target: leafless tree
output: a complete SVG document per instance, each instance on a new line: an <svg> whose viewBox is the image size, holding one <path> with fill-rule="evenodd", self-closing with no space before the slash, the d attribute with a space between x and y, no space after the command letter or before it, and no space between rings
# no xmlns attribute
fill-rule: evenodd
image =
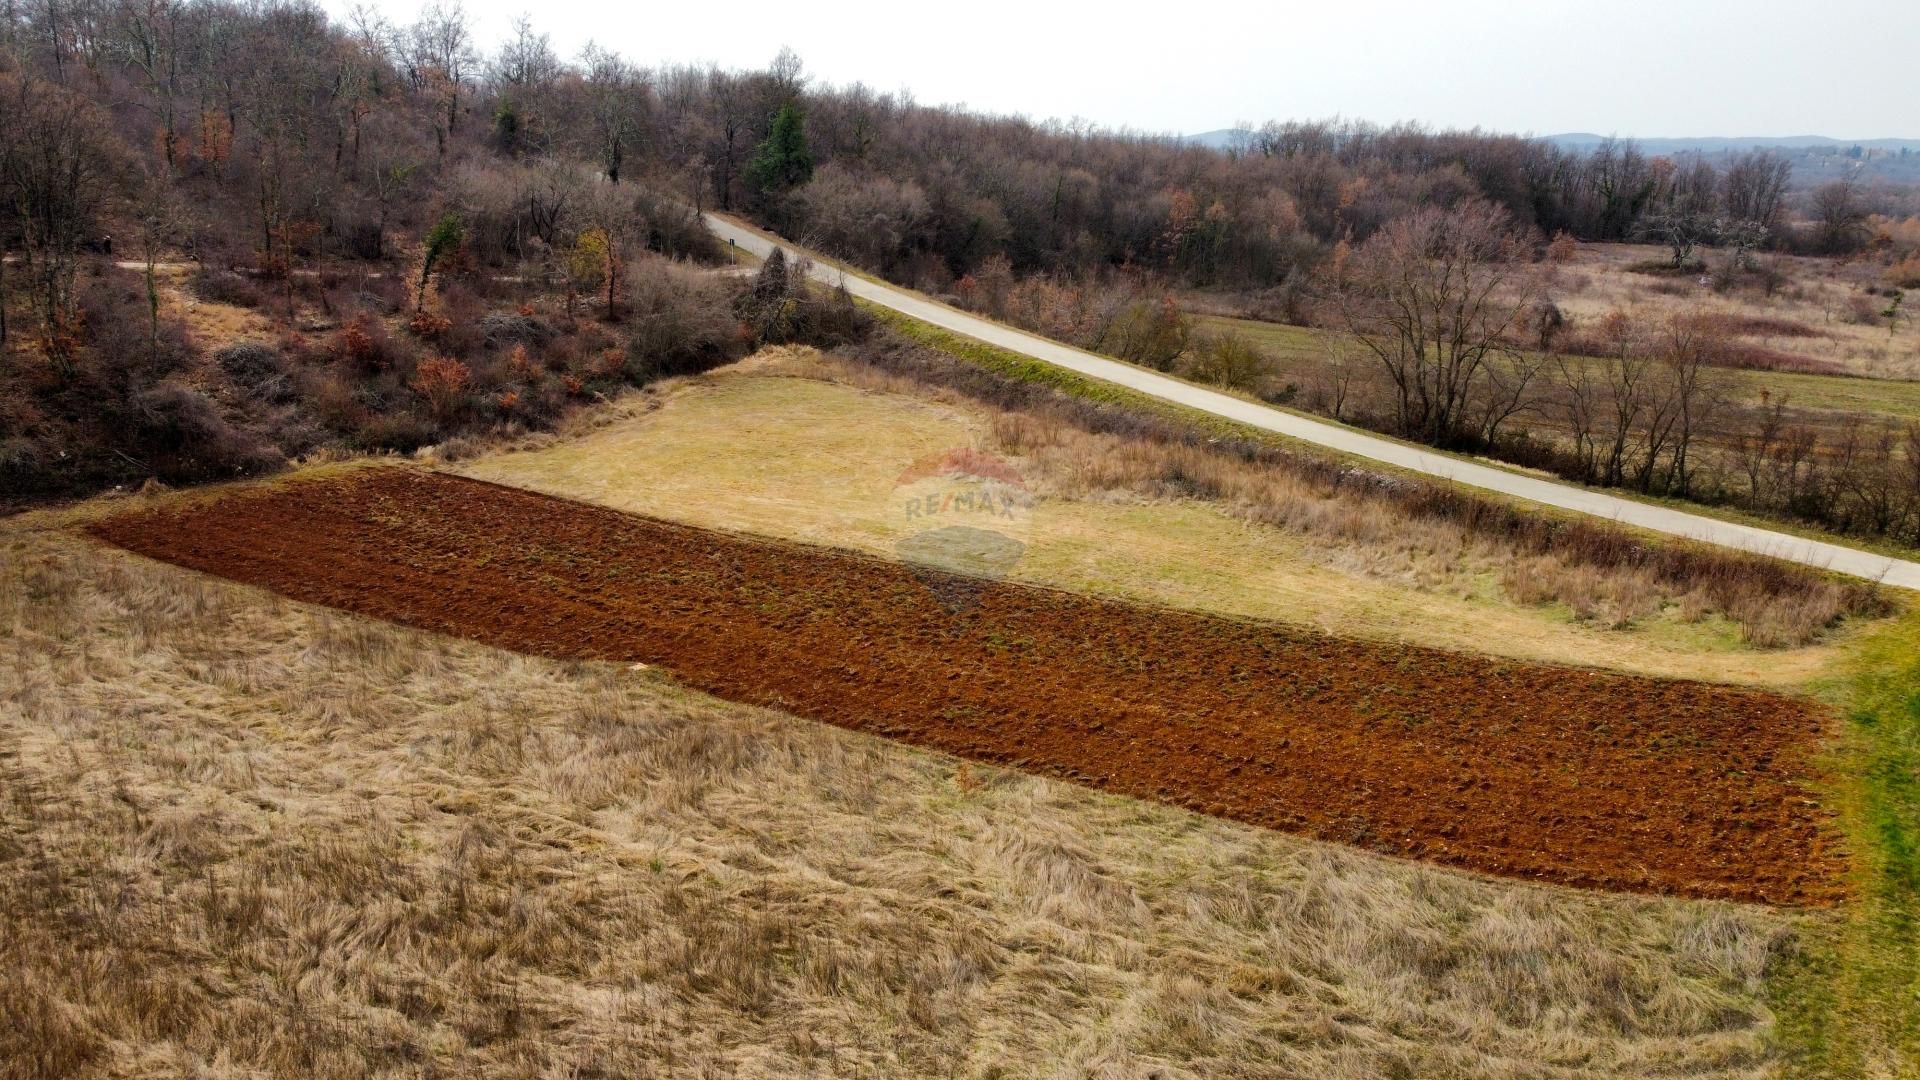
<svg viewBox="0 0 1920 1080"><path fill-rule="evenodd" d="M1447 210L1423 208L1393 222L1357 249L1340 292L1341 308L1347 327L1377 360L1394 387L1395 422L1399 432L1437 445L1478 437L1468 418L1486 386L1491 358L1509 351L1505 343L1531 306L1535 286L1524 256L1522 237L1505 211L1486 202L1472 201Z"/></svg>
<svg viewBox="0 0 1920 1080"><path fill-rule="evenodd" d="M1673 269L1683 268L1700 245L1712 243L1715 239L1714 218L1706 209L1689 204L1674 204L1657 209L1642 216L1635 230L1640 237L1670 248Z"/></svg>
<svg viewBox="0 0 1920 1080"><path fill-rule="evenodd" d="M712 160L715 191L721 210L733 209L733 194L744 156L750 149L753 118L753 107L749 88L740 76L715 68L708 72L707 98L715 137L713 151L707 156Z"/></svg>
<svg viewBox="0 0 1920 1080"><path fill-rule="evenodd" d="M462 93L478 61L466 12L458 1L435 0L422 11L412 30L414 78L420 86L440 96L445 131L438 132L440 149L444 155L447 137L457 130Z"/></svg>
<svg viewBox="0 0 1920 1080"><path fill-rule="evenodd" d="M549 89L560 75L562 63L552 47L549 35L534 31L530 18L524 14L513 20L511 36L502 44L491 65L492 77L502 85L520 93L539 94Z"/></svg>
<svg viewBox="0 0 1920 1080"><path fill-rule="evenodd" d="M1756 222L1770 230L1778 224L1791 171L1791 162L1781 155L1766 151L1755 151L1736 158L1727 168L1723 182L1723 203L1728 216L1736 220Z"/></svg>
<svg viewBox="0 0 1920 1080"><path fill-rule="evenodd" d="M1339 422L1348 420L1358 398L1366 388L1371 370L1371 357L1356 347L1348 336L1332 332L1322 332L1319 336L1325 362L1318 373L1319 391L1323 398L1321 408Z"/></svg>
<svg viewBox="0 0 1920 1080"><path fill-rule="evenodd" d="M35 289L35 308L51 339L58 341L74 318L73 287L79 254L122 166L104 117L97 108L77 94L30 76L0 76L0 108L7 120L0 124L0 188L12 213L13 229L0 228L0 237L17 229Z"/></svg>
<svg viewBox="0 0 1920 1080"><path fill-rule="evenodd" d="M1692 493L1695 465L1692 450L1701 433L1711 426L1714 417L1725 401L1724 368L1725 337L1711 320L1685 315L1672 318L1665 328L1661 359L1666 369L1665 388L1671 404L1665 411L1671 419L1669 461L1664 482L1666 490L1684 497Z"/></svg>
<svg viewBox="0 0 1920 1080"><path fill-rule="evenodd" d="M1736 463L1748 482L1748 503L1756 507L1762 505L1763 486L1768 478L1768 469L1775 456L1787 429L1786 414L1788 399L1786 395L1774 395L1763 389L1760 407L1752 418L1741 425L1734 436L1733 451Z"/></svg>
<svg viewBox="0 0 1920 1080"><path fill-rule="evenodd" d="M177 152L177 104L182 92L181 53L189 44L182 40L188 31L189 12L182 0L120 0L115 21L122 51L128 65L139 74L153 101L141 104L155 113L161 125L161 144L167 168L175 169Z"/></svg>
<svg viewBox="0 0 1920 1080"><path fill-rule="evenodd" d="M1506 424L1539 408L1540 389L1554 363L1551 353L1509 350L1497 361L1487 366L1485 383L1472 410L1480 445L1491 448L1499 447Z"/></svg>
<svg viewBox="0 0 1920 1080"><path fill-rule="evenodd" d="M1812 204L1821 249L1832 254L1844 254L1858 249L1866 234L1866 214L1851 179L1841 179L1823 185L1814 192Z"/></svg>
<svg viewBox="0 0 1920 1080"><path fill-rule="evenodd" d="M623 166L630 146L638 136L647 90L644 76L617 53L589 41L582 52L581 59L596 154L609 181L617 186L621 182Z"/></svg>
<svg viewBox="0 0 1920 1080"><path fill-rule="evenodd" d="M137 193L135 208L143 267L143 277L149 313L149 345L157 345L160 329L160 299L157 277L158 264L165 249L178 239L186 219L185 209L173 187L173 177L170 169L164 172L149 174L143 181Z"/></svg>

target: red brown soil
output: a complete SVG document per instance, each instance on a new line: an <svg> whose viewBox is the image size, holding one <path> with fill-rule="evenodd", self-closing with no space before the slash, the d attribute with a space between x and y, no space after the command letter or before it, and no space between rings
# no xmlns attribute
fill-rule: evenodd
<svg viewBox="0 0 1920 1080"><path fill-rule="evenodd" d="M128 514L94 526L98 535L139 553L366 615L551 657L649 662L710 693L977 759L1282 830L1490 873L1579 886L1790 904L1822 904L1837 899L1842 858L1829 821L1802 783L1825 722L1807 701L1729 687L1636 677L1324 636L1299 629L1142 606L1016 584L950 578L855 554L702 530L413 468L378 468Z"/></svg>

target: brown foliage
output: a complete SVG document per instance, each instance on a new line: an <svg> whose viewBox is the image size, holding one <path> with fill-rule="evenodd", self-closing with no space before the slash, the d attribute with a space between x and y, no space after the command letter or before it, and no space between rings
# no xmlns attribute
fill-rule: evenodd
<svg viewBox="0 0 1920 1080"><path fill-rule="evenodd" d="M438 418L446 418L463 400L472 374L465 363L449 357L433 357L421 362L409 383L410 387L427 399L434 415Z"/></svg>

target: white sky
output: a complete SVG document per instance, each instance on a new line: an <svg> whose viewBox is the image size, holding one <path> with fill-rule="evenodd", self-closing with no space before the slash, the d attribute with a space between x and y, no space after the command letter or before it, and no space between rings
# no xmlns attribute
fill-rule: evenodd
<svg viewBox="0 0 1920 1080"><path fill-rule="evenodd" d="M785 44L797 50L813 78L911 92L923 104L963 103L977 110L1191 133L1269 119L1356 118L1546 134L1578 130L1645 137L1827 135L1841 138L1920 137L1920 3L1915 0L1425 0L1199 3L891 2L848 0L818 4L732 0L702 3L608 3L465 0L488 52L523 10L569 59L589 37L639 63L714 61L728 67L762 67ZM416 0L371 2L394 22L412 22ZM339 15L355 0L322 0Z"/></svg>

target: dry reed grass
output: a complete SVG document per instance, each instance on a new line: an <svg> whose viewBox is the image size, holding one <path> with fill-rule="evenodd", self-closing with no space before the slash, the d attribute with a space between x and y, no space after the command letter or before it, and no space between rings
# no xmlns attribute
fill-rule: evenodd
<svg viewBox="0 0 1920 1080"><path fill-rule="evenodd" d="M1771 1065L1761 974L1791 935L1795 916L1727 905L1597 896L1489 881L1335 849L950 759L685 693L653 673L541 661L309 608L45 531L43 517L0 530L0 922L0 1076L47 1076L1429 1076L1763 1075Z"/></svg>
<svg viewBox="0 0 1920 1080"><path fill-rule="evenodd" d="M1149 498L1199 498L1217 501L1248 520L1298 533L1330 548L1328 556L1431 589L1460 588L1460 582L1495 572L1507 597L1520 604L1564 603L1576 619L1623 630L1674 605L1689 622L1717 613L1740 624L1742 640L1755 647L1770 648L1809 644L1848 614L1874 614L1878 600L1863 599L1860 590L1809 575L1787 575L1784 589L1760 575L1742 576L1742 560L1679 565L1667 572L1657 559L1596 558L1580 532L1593 531L1592 544L1604 547L1610 540L1597 529L1570 527L1551 545L1482 528L1458 516L1409 514L1401 502L1354 488L1330 488L1315 477L1222 453L1210 446L1155 441L1089 432L1057 417L1011 412L995 414L992 431L1000 448L1033 464L1045 492L1083 498L1118 491Z"/></svg>

